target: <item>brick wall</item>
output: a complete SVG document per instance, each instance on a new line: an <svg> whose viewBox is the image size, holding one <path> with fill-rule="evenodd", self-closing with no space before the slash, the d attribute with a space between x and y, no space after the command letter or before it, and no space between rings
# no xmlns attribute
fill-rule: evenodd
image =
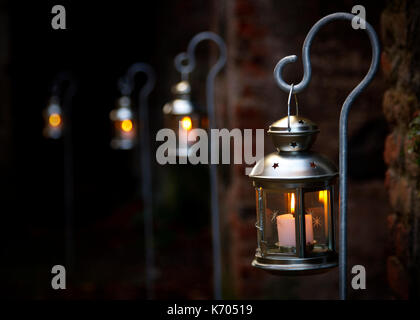
<svg viewBox="0 0 420 320"><path fill-rule="evenodd" d="M388 247L387 270L388 282L396 298L418 298L420 293L419 260L420 254L419 241L420 195L419 191L420 157L420 105L419 101L420 93L420 1L390 1L381 18L383 47L382 62L382 69L390 88L385 93L383 99L383 111L392 130L386 139L384 157L388 168L385 181L392 210L388 217L389 239Z"/></svg>

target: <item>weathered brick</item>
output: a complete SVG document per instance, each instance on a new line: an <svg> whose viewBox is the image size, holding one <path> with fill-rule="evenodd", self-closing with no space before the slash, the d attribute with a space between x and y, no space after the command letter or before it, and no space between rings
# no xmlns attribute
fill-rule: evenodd
<svg viewBox="0 0 420 320"><path fill-rule="evenodd" d="M393 70L392 63L392 62L389 55L386 51L383 51L381 54L381 68L383 73L385 77L389 80L392 78L391 75Z"/></svg>
<svg viewBox="0 0 420 320"><path fill-rule="evenodd" d="M394 228L397 217L398 216L394 213L389 215L388 214L387 221L387 226L389 231L392 232L393 228Z"/></svg>
<svg viewBox="0 0 420 320"><path fill-rule="evenodd" d="M406 127L411 120L414 112L416 108L417 102L415 95L411 94L407 94L398 89L391 88L386 91L384 95L383 102L383 110L387 120L389 122L392 124L397 124Z"/></svg>
<svg viewBox="0 0 420 320"><path fill-rule="evenodd" d="M393 256L389 256L387 260L387 276L388 282L392 290L394 291L398 298L403 299L408 299L409 293L409 281L406 270L397 257Z"/></svg>
<svg viewBox="0 0 420 320"><path fill-rule="evenodd" d="M389 197L391 206L396 212L400 213L409 214L412 207L412 202L413 186L409 182L407 178L403 176L400 176L395 172L389 169L386 174L386 179L385 183L388 190Z"/></svg>
<svg viewBox="0 0 420 320"><path fill-rule="evenodd" d="M405 137L404 146L404 159L405 169L408 175L413 178L420 176L420 151L418 147L418 143L420 142L420 137L414 137L409 134Z"/></svg>
<svg viewBox="0 0 420 320"><path fill-rule="evenodd" d="M395 46L399 47L404 46L407 42L407 22L406 15L404 11L397 12L388 10L385 10L381 16L381 33L384 46Z"/></svg>
<svg viewBox="0 0 420 320"><path fill-rule="evenodd" d="M389 166L395 166L398 162L399 158L401 154L401 145L402 145L401 141L403 140L400 134L396 131L395 131L390 134L387 137L385 141L384 155L384 159L385 163Z"/></svg>
<svg viewBox="0 0 420 320"><path fill-rule="evenodd" d="M408 263L408 259L409 237L409 228L403 223L401 222L396 225L395 232L395 253L398 258L402 262L406 265Z"/></svg>
<svg viewBox="0 0 420 320"><path fill-rule="evenodd" d="M383 111L388 122L394 127L392 133L386 139L384 154L384 159L388 167L385 177L385 185L388 190L390 203L395 213L388 215L388 224L390 235L388 244L391 254L387 260L387 268L388 282L396 297L404 299L409 298L409 292L418 295L420 291L419 282L409 289L410 283L415 283L416 279L412 271L413 267L411 263L418 260L420 256L418 241L412 235L412 230L416 230L415 221L420 212L419 197L420 193L418 179L420 175L420 120L417 113L420 108L418 100L420 93L420 69L416 66L420 50L420 31L418 27L420 23L419 7L420 1L390 0L381 16L382 43L384 47L381 59L382 70L392 87L385 92L383 100Z"/></svg>

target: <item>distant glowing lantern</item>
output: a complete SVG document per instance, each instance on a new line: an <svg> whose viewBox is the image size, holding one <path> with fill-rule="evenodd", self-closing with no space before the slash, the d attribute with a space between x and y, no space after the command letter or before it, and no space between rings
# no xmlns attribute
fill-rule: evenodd
<svg viewBox="0 0 420 320"><path fill-rule="evenodd" d="M195 139L193 140L188 137L188 134L192 129L200 127L200 116L190 99L191 89L190 85L188 81L181 81L172 88L172 92L174 95L174 99L164 105L163 109L164 119L164 127L174 130L178 140L180 136L185 136L187 140L185 144L186 148L177 147L176 154L179 156L187 156L189 146L194 143ZM186 135L181 134L186 132Z"/></svg>
<svg viewBox="0 0 420 320"><path fill-rule="evenodd" d="M334 164L318 153L309 150L315 140L319 130L317 125L311 121L297 115L293 116L289 115L273 124L269 127L268 133L272 138L277 151L268 155L257 163L249 176L253 182L256 192L257 220L256 224L258 239L258 243L253 266L275 273L282 273L293 274L322 272L336 266L338 261L334 238L334 184L338 173Z"/></svg>
<svg viewBox="0 0 420 320"><path fill-rule="evenodd" d="M57 96L51 97L48 105L44 112L45 125L43 131L44 136L48 138L54 139L58 139L62 136L63 128L63 114L62 109L59 103L59 100Z"/></svg>
<svg viewBox="0 0 420 320"><path fill-rule="evenodd" d="M133 113L131 107L131 102L130 97L124 96L119 98L117 102L117 106L110 114L110 118L113 123L113 137L111 141L111 147L114 149L123 149L125 150L134 148L136 137L134 118Z"/></svg>

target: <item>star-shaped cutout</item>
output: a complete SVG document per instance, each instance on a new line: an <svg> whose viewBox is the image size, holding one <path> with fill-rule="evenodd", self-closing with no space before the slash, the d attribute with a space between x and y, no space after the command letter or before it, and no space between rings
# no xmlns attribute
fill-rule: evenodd
<svg viewBox="0 0 420 320"><path fill-rule="evenodd" d="M316 166L315 162L310 162L311 169L312 168L316 168Z"/></svg>
<svg viewBox="0 0 420 320"><path fill-rule="evenodd" d="M291 142L290 145L291 147L296 148L297 147L297 143L295 142Z"/></svg>
<svg viewBox="0 0 420 320"><path fill-rule="evenodd" d="M313 226L316 227L321 227L321 222L320 217L314 217L313 220Z"/></svg>
<svg viewBox="0 0 420 320"><path fill-rule="evenodd" d="M279 167L278 163L274 163L272 167L274 168L272 169L277 169L275 168Z"/></svg>

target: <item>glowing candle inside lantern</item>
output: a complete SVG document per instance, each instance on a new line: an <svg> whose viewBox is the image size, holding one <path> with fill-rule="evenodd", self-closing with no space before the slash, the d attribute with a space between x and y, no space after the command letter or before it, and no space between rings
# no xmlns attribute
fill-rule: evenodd
<svg viewBox="0 0 420 320"><path fill-rule="evenodd" d="M319 191L319 202L323 203L324 214L325 230L325 237L328 237L328 225L327 221L328 217L328 201L329 199L327 190L321 190L323 191Z"/></svg>
<svg viewBox="0 0 420 320"><path fill-rule="evenodd" d="M295 211L295 197L294 193L291 193L290 208L291 213L276 216L279 246L286 247L296 247L295 224L295 219L294 215ZM313 238L312 215L306 213L305 218L306 244L313 244Z"/></svg>
<svg viewBox="0 0 420 320"><path fill-rule="evenodd" d="M61 118L60 114L56 113L52 113L49 117L49 122L50 126L54 127L58 127L61 123Z"/></svg>

